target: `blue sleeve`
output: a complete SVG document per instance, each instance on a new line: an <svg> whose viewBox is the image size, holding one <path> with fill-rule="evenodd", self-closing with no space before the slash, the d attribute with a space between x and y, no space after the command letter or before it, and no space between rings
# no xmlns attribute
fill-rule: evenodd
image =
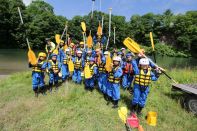
<svg viewBox="0 0 197 131"><path fill-rule="evenodd" d="M123 72L121 68L119 68L115 71L114 76L116 78L120 78L122 76Z"/></svg>
<svg viewBox="0 0 197 131"><path fill-rule="evenodd" d="M47 68L48 63L46 62L44 62L41 68L42 70Z"/></svg>
<svg viewBox="0 0 197 131"><path fill-rule="evenodd" d="M101 63L106 63L106 58L104 57L102 57L101 61L103 62Z"/></svg>
<svg viewBox="0 0 197 131"><path fill-rule="evenodd" d="M59 62L58 64L58 68L61 69L62 64Z"/></svg>
<svg viewBox="0 0 197 131"><path fill-rule="evenodd" d="M156 76L152 71L151 74L151 80L153 81L157 81L158 78Z"/></svg>
<svg viewBox="0 0 197 131"><path fill-rule="evenodd" d="M85 65L85 61L82 56L81 60L82 58L82 67L83 69Z"/></svg>
<svg viewBox="0 0 197 131"><path fill-rule="evenodd" d="M94 68L94 74L97 75L98 73L98 67L96 65Z"/></svg>
<svg viewBox="0 0 197 131"><path fill-rule="evenodd" d="M74 64L75 62L75 57L72 57L72 60Z"/></svg>
<svg viewBox="0 0 197 131"><path fill-rule="evenodd" d="M51 63L49 61L48 63L47 66L48 64L48 69L52 68L51 67Z"/></svg>
<svg viewBox="0 0 197 131"><path fill-rule="evenodd" d="M132 63L134 74L138 74L137 73L139 74L139 70L136 60L132 60Z"/></svg>

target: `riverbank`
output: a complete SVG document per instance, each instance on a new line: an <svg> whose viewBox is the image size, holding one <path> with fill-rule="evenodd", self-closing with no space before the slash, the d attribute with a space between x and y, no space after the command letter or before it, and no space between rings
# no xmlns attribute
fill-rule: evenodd
<svg viewBox="0 0 197 131"><path fill-rule="evenodd" d="M31 88L31 72L26 72L22 73L17 73L8 77L4 81L0 81L0 130L64 130L112 130L116 131L125 130L124 125L118 117L117 109L115 110L110 107L113 105L107 106L102 95L95 90L91 93L85 91L82 85L77 85L71 82L60 86L60 90L56 93L50 94L46 96L41 95L36 99ZM174 130L183 131L187 130L194 131L197 129L197 118L181 107L181 101L183 97L182 93L171 91L171 82L163 74L158 81L151 84L151 89L148 98L147 104L143 111L143 116L139 119L145 130L152 131ZM185 69L175 69L168 73L180 83L196 83L197 77L197 70ZM156 111L158 114L158 122L156 127L147 126L145 119L144 119L148 111ZM124 106L129 107L132 96L126 91L121 90L121 97L120 106Z"/></svg>

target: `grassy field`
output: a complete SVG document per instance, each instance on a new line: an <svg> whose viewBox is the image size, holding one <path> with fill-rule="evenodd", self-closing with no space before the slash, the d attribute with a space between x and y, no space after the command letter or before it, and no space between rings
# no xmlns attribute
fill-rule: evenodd
<svg viewBox="0 0 197 131"><path fill-rule="evenodd" d="M26 72L24 73L17 73L4 80L0 80L0 130L12 131L13 130L37 130L35 131L44 130L55 130L82 131L80 130L89 131L124 131L125 129L124 125L118 117L117 109L112 109L111 106L107 106L103 96L95 90L91 93L85 91L82 85L76 85L71 82L62 85L57 93L49 94L46 96L41 95L36 99L31 88L31 72ZM180 92L171 92L171 83L165 76L161 76L159 80L151 85L151 90L148 99L146 108L143 111L143 115L140 119L142 125L145 131L192 131L196 131L197 127L197 118L190 113L186 112L181 106L181 101L183 96ZM197 70L192 70L188 69L178 70L175 69L169 72L175 79L181 83L194 83L197 79ZM158 114L158 122L156 127L152 127L146 124L145 117L148 111L156 111ZM121 90L121 97L120 106L125 106L129 107L132 96L126 91Z"/></svg>

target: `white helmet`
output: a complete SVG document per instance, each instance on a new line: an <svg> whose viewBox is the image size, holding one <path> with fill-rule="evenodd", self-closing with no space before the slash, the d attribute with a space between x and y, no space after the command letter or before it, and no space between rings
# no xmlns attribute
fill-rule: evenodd
<svg viewBox="0 0 197 131"><path fill-rule="evenodd" d="M139 62L140 65L149 65L149 60L146 58L141 58Z"/></svg>
<svg viewBox="0 0 197 131"><path fill-rule="evenodd" d="M92 50L88 50L87 53L92 53Z"/></svg>
<svg viewBox="0 0 197 131"><path fill-rule="evenodd" d="M115 57L113 57L113 61L119 61L120 63L121 59L121 58L117 56Z"/></svg>
<svg viewBox="0 0 197 131"><path fill-rule="evenodd" d="M77 53L78 54L82 54L82 51L78 50Z"/></svg>
<svg viewBox="0 0 197 131"><path fill-rule="evenodd" d="M108 55L109 53L110 52L106 51L105 50L104 55Z"/></svg>
<svg viewBox="0 0 197 131"><path fill-rule="evenodd" d="M69 52L71 50L68 48L64 51Z"/></svg>

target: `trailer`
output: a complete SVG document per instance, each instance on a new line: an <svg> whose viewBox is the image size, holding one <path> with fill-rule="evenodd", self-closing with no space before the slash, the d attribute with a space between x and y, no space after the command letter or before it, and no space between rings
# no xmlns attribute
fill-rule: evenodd
<svg viewBox="0 0 197 131"><path fill-rule="evenodd" d="M177 90L175 91L180 91L186 93L186 96L184 102L184 107L189 111L195 114L196 116L197 114L197 84L172 84L172 89L173 91Z"/></svg>

